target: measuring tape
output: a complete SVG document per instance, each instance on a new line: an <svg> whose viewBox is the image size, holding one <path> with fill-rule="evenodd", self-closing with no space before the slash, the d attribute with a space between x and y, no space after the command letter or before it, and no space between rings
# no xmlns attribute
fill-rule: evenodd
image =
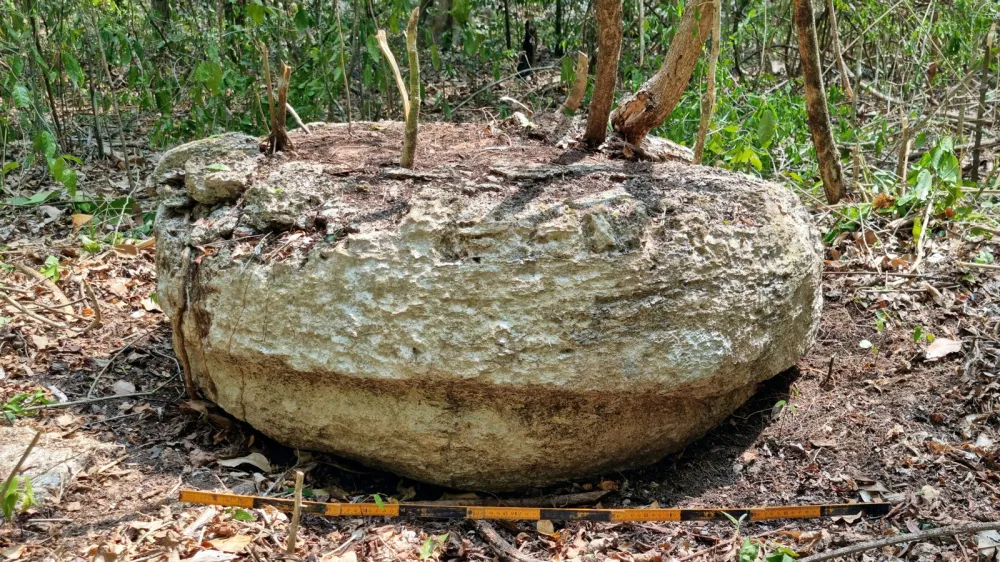
<svg viewBox="0 0 1000 562"><path fill-rule="evenodd" d="M882 516L888 514L890 507L888 503L832 504L774 507L689 509L669 508L645 508L623 509L495 507L439 505L435 504L355 503L328 503L304 501L300 504L302 513L334 517L356 517L363 516L444 519L531 520L618 522L687 521L722 521L730 518L754 521L864 515L869 516ZM282 511L292 512L295 500L184 490L180 492L180 502L251 509L271 506Z"/></svg>

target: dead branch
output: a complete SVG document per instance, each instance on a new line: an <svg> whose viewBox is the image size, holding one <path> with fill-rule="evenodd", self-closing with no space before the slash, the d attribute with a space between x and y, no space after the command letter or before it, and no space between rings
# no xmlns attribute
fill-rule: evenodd
<svg viewBox="0 0 1000 562"><path fill-rule="evenodd" d="M404 118L409 114L410 106L409 98L405 84L394 56L388 45L386 35L384 30L380 29L376 33L376 39L380 49L390 66L403 103L403 112Z"/></svg>
<svg viewBox="0 0 1000 562"><path fill-rule="evenodd" d="M498 534L491 524L483 520L473 520L469 522L483 538L496 552L501 559L507 562L541 562L540 560L528 556L520 552Z"/></svg>
<svg viewBox="0 0 1000 562"><path fill-rule="evenodd" d="M307 135L311 135L311 131L303 122L293 107L288 103L285 104L286 109L291 115L296 123Z"/></svg>
<svg viewBox="0 0 1000 562"><path fill-rule="evenodd" d="M716 17L713 25L711 53L707 75L707 86L702 102L699 129L694 150L694 161L697 165L702 163L705 142L715 106L716 96L716 79L717 65L720 51L721 35L721 17ZM714 8L716 13L721 13L721 0L714 0Z"/></svg>
<svg viewBox="0 0 1000 562"><path fill-rule="evenodd" d="M847 556L900 543L928 540L927 539L1000 529L1000 521L980 523L969 523L961 525L948 526L919 532L899 535L882 539L864 542L800 559L799 562L819 562Z"/></svg>
<svg viewBox="0 0 1000 562"><path fill-rule="evenodd" d="M294 500L292 517L289 525L286 549L287 554L294 556L296 551L296 545L297 533L301 515L302 500L303 474L302 470L295 470L295 477Z"/></svg>
<svg viewBox="0 0 1000 562"><path fill-rule="evenodd" d="M574 82L569 94L562 107L562 111L564 115L572 115L578 110L586 89L589 65L589 58L583 51L578 51Z"/></svg>
<svg viewBox="0 0 1000 562"><path fill-rule="evenodd" d="M54 321L39 315L29 310L4 292L3 290L0 290L0 298L23 313L30 318L37 321L58 329L70 329L68 325Z"/></svg>
<svg viewBox="0 0 1000 562"><path fill-rule="evenodd" d="M595 148L604 142L607 135L608 120L614 98L622 37L622 0L598 0L596 11L598 30L598 42L597 65L595 73L595 86L590 105L584 139L591 148Z"/></svg>
<svg viewBox="0 0 1000 562"><path fill-rule="evenodd" d="M833 49L834 56L841 78L843 89L848 100L853 100L855 95L850 83L850 78L847 67L844 61L839 38L834 0L826 0L826 6L829 17L830 37Z"/></svg>
<svg viewBox="0 0 1000 562"><path fill-rule="evenodd" d="M21 264L14 265L19 271L40 282L50 291L61 306L61 313L66 315L67 322L71 320L73 315L73 311L69 300L63 292L50 278L40 272Z"/></svg>

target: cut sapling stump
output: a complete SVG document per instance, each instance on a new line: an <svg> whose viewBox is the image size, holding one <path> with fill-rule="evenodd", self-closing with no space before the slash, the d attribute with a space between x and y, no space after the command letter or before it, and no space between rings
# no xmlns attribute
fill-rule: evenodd
<svg viewBox="0 0 1000 562"><path fill-rule="evenodd" d="M407 27L406 38L406 44L409 68L409 77L410 87L408 92L397 63L387 41L385 31L380 29L376 34L376 39L380 49L390 66L402 100L405 125L403 147L400 163L403 167L410 168L414 167L415 154L418 128L420 96L419 58L417 48L417 25L419 18L419 6L411 12Z"/></svg>
<svg viewBox="0 0 1000 562"><path fill-rule="evenodd" d="M574 82L569 94L561 109L563 114L567 116L572 116L579 108L586 89L588 74L589 57L583 51L578 51Z"/></svg>
<svg viewBox="0 0 1000 562"><path fill-rule="evenodd" d="M420 101L420 83L419 60L417 48L417 25L419 17L419 6L412 10L407 27L406 38L406 45L408 58L410 86L409 99L409 108L406 113L403 148L401 160L401 166L413 169L417 139Z"/></svg>
<svg viewBox="0 0 1000 562"><path fill-rule="evenodd" d="M599 42L595 75L595 86L590 106L584 139L591 148L596 148L602 144L606 138L609 115L611 111L616 84L622 37L622 0L598 0L596 14L598 26Z"/></svg>

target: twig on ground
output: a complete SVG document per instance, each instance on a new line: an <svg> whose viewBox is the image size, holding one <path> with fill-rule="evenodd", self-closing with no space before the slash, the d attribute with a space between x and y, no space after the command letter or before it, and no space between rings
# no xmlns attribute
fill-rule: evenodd
<svg viewBox="0 0 1000 562"><path fill-rule="evenodd" d="M526 555L520 552L498 534L491 524L483 520L471 520L470 523L476 530L496 552L499 557L507 562L541 562L540 560Z"/></svg>
<svg viewBox="0 0 1000 562"><path fill-rule="evenodd" d="M39 315L29 310L2 291L0 291L0 298L20 311L30 318L58 329L69 329L69 327L65 324L54 321Z"/></svg>
<svg viewBox="0 0 1000 562"><path fill-rule="evenodd" d="M39 440L42 434L42 431L36 431L35 435L10 473L5 480L2 488L0 488L0 497L6 496L7 491L20 471L24 463Z"/></svg>
<svg viewBox="0 0 1000 562"><path fill-rule="evenodd" d="M61 305L62 313L68 315L72 315L72 308L69 303L70 301L59 287L48 277L40 272L23 265L24 264L16 264L15 267L23 273L41 282L53 295ZM67 322L72 318L67 315Z"/></svg>
<svg viewBox="0 0 1000 562"><path fill-rule="evenodd" d="M970 225L972 229L976 230L980 230L994 235L1000 236L1000 229L989 227L982 225L974 224Z"/></svg>
<svg viewBox="0 0 1000 562"><path fill-rule="evenodd" d="M960 261L955 263L957 266L973 268L991 270L996 271L1000 271L1000 265L988 264L984 264L968 262L962 262Z"/></svg>
<svg viewBox="0 0 1000 562"><path fill-rule="evenodd" d="M182 531L182 534L186 536L193 537L198 530L212 520L216 514L216 510L212 506L205 509L198 518Z"/></svg>
<svg viewBox="0 0 1000 562"><path fill-rule="evenodd" d="M143 392L88 398L60 403L46 404L24 408L24 412L60 408L93 403L116 399L132 398L152 395L159 391L172 381L174 377L170 377L166 382L151 390Z"/></svg>
<svg viewBox="0 0 1000 562"><path fill-rule="evenodd" d="M864 542L800 559L799 562L820 562L872 550L899 543L919 541L934 538L987 531L1000 529L1000 521L981 522L950 526L913 533L904 534L877 540Z"/></svg>
<svg viewBox="0 0 1000 562"><path fill-rule="evenodd" d="M303 472L297 469L294 474L295 478L294 503L292 517L289 525L286 549L286 553L290 555L294 555L296 551L296 544L297 532L300 520L301 514L303 479Z"/></svg>

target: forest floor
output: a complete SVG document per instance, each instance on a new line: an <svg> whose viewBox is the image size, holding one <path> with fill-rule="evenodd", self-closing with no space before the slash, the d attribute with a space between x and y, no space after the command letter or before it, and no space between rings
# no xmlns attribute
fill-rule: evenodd
<svg viewBox="0 0 1000 562"><path fill-rule="evenodd" d="M1000 276L996 270L958 266L984 253L1000 254L997 239L973 235L968 225L942 220L927 238L921 274L892 273L913 249L911 229L873 214L862 233L846 233L828 246L822 324L816 343L796 368L767 382L748 403L702 440L648 468L493 499L538 498L541 505L573 492L604 490L603 507L716 507L888 501L894 505L888 517L741 523L557 523L553 529L533 522L497 524L500 533L526 557L545 560L734 560L743 537L754 537L767 553L784 546L803 555L865 540L959 522L995 520L1000 509L1000 378ZM154 243L142 235L142 211L152 211L154 200L138 188L136 208L111 220L97 213L84 225L66 203L0 208L0 281L7 296L40 316L82 328L91 322L98 301L102 325L78 335L42 322L3 302L0 315L11 319L0 327L0 404L11 420L0 419L0 436L37 429L48 435L39 447L87 444L87 462L34 506L0 529L0 560L282 560L289 518L273 509L235 510L179 503L178 490L198 489L290 497L293 467L304 471L310 498L326 501L372 501L373 494L402 501L461 500L469 496L380 473L328 455L295 454L209 404L187 400L171 344L169 324L155 302ZM488 560L505 557L464 521L426 521L382 518L334 519L306 516L298 532L297 555L303 560ZM976 560L1000 537L985 533L891 547L865 555L872 560ZM115 160L96 160L82 169L92 190L120 195L128 183ZM73 316L52 312L62 306L47 283L15 266L52 272L51 255L59 259L59 287L69 301ZM118 244L91 254L80 241L93 228L126 233ZM58 403L18 416L35 390ZM148 153L132 161L142 178L150 171L154 157ZM839 208L820 205L813 208L818 223L828 222ZM219 461L254 454L257 466ZM26 180L37 189L47 181L39 174Z"/></svg>

